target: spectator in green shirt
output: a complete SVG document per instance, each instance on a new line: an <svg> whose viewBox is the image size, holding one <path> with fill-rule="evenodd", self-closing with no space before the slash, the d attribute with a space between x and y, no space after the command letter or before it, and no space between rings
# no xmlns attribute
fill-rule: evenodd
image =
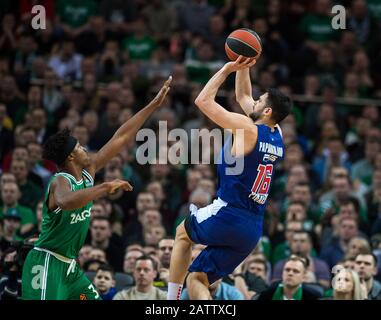
<svg viewBox="0 0 381 320"><path fill-rule="evenodd" d="M333 50L326 46L322 46L317 54L317 60L312 67L308 68L308 74L313 74L318 76L321 84L328 83L333 83L337 84L342 83L344 74L343 69L337 62L337 59Z"/></svg>
<svg viewBox="0 0 381 320"><path fill-rule="evenodd" d="M36 218L33 213L29 208L22 206L18 204L18 200L20 199L21 195L18 185L14 182L8 182L3 185L1 191L1 195L3 206L0 210L0 219L4 217L9 210L13 210L17 211L17 215L19 215L21 219L21 226L20 233L21 235L25 234L34 228L37 223Z"/></svg>
<svg viewBox="0 0 381 320"><path fill-rule="evenodd" d="M216 71L222 66L224 62L220 60L215 59L215 53L213 47L210 43L206 41L202 41L196 48L196 57L186 59L185 63L190 81L198 83L205 84Z"/></svg>
<svg viewBox="0 0 381 320"><path fill-rule="evenodd" d="M332 7L331 0L317 0L315 3L315 9L313 13L307 15L301 20L300 25L300 31L304 34L305 38L305 44L307 47L316 51L320 49L322 44L325 44L333 40L335 35L335 31L332 27L331 22L332 18L330 12Z"/></svg>
<svg viewBox="0 0 381 320"><path fill-rule="evenodd" d="M378 43L379 35L379 23L367 6L366 0L353 0L350 7L348 20L347 24L349 29L353 31L356 35L357 40L360 44L364 46L367 51L370 52L376 48Z"/></svg>
<svg viewBox="0 0 381 320"><path fill-rule="evenodd" d="M372 138L367 138L365 145L365 158L358 161L354 163L351 169L351 178L355 181L357 180L362 182L369 186L371 185L372 181L372 177L376 163L377 156L381 151L381 146L379 141Z"/></svg>
<svg viewBox="0 0 381 320"><path fill-rule="evenodd" d="M286 228L284 233L285 241L281 243L276 246L272 257L272 262L274 265L279 261L285 259L290 256L291 253L290 246L294 232L303 230L303 225L301 221L290 221L286 224Z"/></svg>
<svg viewBox="0 0 381 320"><path fill-rule="evenodd" d="M177 26L177 13L174 7L170 2L163 0L151 0L144 9L142 13L146 18L148 23L148 27L150 31L150 34L152 34L156 40L168 39L172 36L173 32Z"/></svg>
<svg viewBox="0 0 381 320"><path fill-rule="evenodd" d="M3 172L0 177L0 191L1 191L3 186L7 183L12 182L17 183L17 181L15 177L12 173L8 172ZM2 205L2 201L0 204L1 205ZM1 198L0 200L1 202Z"/></svg>
<svg viewBox="0 0 381 320"><path fill-rule="evenodd" d="M318 223L320 219L320 212L318 206L314 202L312 197L312 193L310 183L302 181L296 184L291 190L291 193L289 197L285 199L281 208L281 217L285 217L289 202L297 201L301 201L305 206L307 210L307 218L315 223Z"/></svg>
<svg viewBox="0 0 381 320"><path fill-rule="evenodd" d="M322 195L319 200L319 203L321 215L325 214L327 211L332 210L336 213L341 205L351 197L357 199L360 205L359 214L362 222L367 223L368 219L366 203L364 197L357 192L353 190L353 185L348 176L338 176L333 179L332 184L332 188L327 192Z"/></svg>
<svg viewBox="0 0 381 320"><path fill-rule="evenodd" d="M0 252L2 251L3 252L8 249L13 241L21 241L22 239L17 234L18 230L20 229L21 221L21 217L17 211L12 209L6 212L3 219L3 229L2 236L0 236Z"/></svg>
<svg viewBox="0 0 381 320"><path fill-rule="evenodd" d="M366 0L369 11L373 14L373 16L377 18L380 23L381 21L381 2L378 0Z"/></svg>
<svg viewBox="0 0 381 320"><path fill-rule="evenodd" d="M21 192L21 196L19 199L20 204L28 207L33 210L35 209L38 202L43 196L43 192L42 189L28 179L28 166L26 160L17 159L13 159L11 165L10 171L16 176L17 182Z"/></svg>
<svg viewBox="0 0 381 320"><path fill-rule="evenodd" d="M96 13L97 9L97 4L95 0L57 0L57 13L59 18L63 25L65 31L80 27L86 24L89 18Z"/></svg>
<svg viewBox="0 0 381 320"><path fill-rule="evenodd" d="M309 232L313 232L314 228L314 222L310 219L308 219L307 214L307 210L305 205L302 201L298 200L300 201L292 201L289 203L286 215L286 221L293 221L291 220L301 221L303 224L303 229Z"/></svg>
<svg viewBox="0 0 381 320"><path fill-rule="evenodd" d="M146 23L144 17L139 17L134 24L134 32L132 36L128 37L124 40L122 44L122 48L126 51L128 58L134 61L139 60L146 61L150 59L153 52L156 46L155 40L147 34L146 27Z"/></svg>

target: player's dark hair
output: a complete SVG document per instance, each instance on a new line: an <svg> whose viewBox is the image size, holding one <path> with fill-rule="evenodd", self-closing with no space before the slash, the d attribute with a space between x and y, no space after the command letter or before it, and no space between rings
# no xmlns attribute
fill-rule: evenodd
<svg viewBox="0 0 381 320"><path fill-rule="evenodd" d="M287 96L283 94L280 90L272 88L271 87L268 91L268 97L269 105L272 109L272 116L271 118L275 121L273 122L277 123L281 122L284 118L288 116L291 111L292 105L291 99Z"/></svg>
<svg viewBox="0 0 381 320"><path fill-rule="evenodd" d="M70 129L66 128L49 137L43 146L43 158L54 162L59 166L63 165L66 159L73 150L77 141L77 140L70 135Z"/></svg>

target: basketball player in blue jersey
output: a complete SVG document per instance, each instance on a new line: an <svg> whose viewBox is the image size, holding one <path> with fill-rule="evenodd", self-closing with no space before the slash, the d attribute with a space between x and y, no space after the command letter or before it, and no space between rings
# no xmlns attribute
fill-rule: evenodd
<svg viewBox="0 0 381 320"><path fill-rule="evenodd" d="M197 209L191 205L191 215L176 229L176 237L171 259L168 292L168 300L179 299L187 273L187 288L190 299L205 300L211 299L208 287L217 280L231 273L255 248L262 234L265 207L275 166L284 156L284 147L279 124L291 111L291 100L276 89L270 89L257 100L253 100L249 69L256 61L239 57L236 61L226 63L209 81L196 99L195 104L205 115L222 128L230 130L233 135L233 144L231 148L225 145L222 151L222 163L218 165L219 184L216 199L209 206ZM246 115L230 112L214 101L218 90L231 72L236 72L236 97ZM227 174L228 164L225 160L227 155L238 158L243 158L244 168L242 173L234 175ZM190 265L192 244L199 243L207 246Z"/></svg>

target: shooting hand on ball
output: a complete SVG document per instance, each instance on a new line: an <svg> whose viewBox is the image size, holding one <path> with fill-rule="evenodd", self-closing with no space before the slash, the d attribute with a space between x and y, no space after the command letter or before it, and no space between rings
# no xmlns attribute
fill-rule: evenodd
<svg viewBox="0 0 381 320"><path fill-rule="evenodd" d="M235 72L241 70L252 67L253 66L256 64L256 59L252 58L246 58L240 55L235 61L229 62L224 65L224 69L229 73Z"/></svg>

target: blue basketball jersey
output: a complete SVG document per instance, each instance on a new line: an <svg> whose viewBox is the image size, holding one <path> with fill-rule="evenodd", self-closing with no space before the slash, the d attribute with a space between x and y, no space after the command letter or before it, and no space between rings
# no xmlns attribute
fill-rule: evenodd
<svg viewBox="0 0 381 320"><path fill-rule="evenodd" d="M255 148L243 158L243 170L241 174L229 174L227 169L236 165L227 163L226 159L231 159L231 142L227 140L221 152L221 164L218 165L218 187L217 196L226 202L231 206L246 209L254 212L258 215L263 215L267 204L267 199L276 164L284 157L284 144L278 128L272 132L270 127L263 125L257 125L258 129L258 136Z"/></svg>

